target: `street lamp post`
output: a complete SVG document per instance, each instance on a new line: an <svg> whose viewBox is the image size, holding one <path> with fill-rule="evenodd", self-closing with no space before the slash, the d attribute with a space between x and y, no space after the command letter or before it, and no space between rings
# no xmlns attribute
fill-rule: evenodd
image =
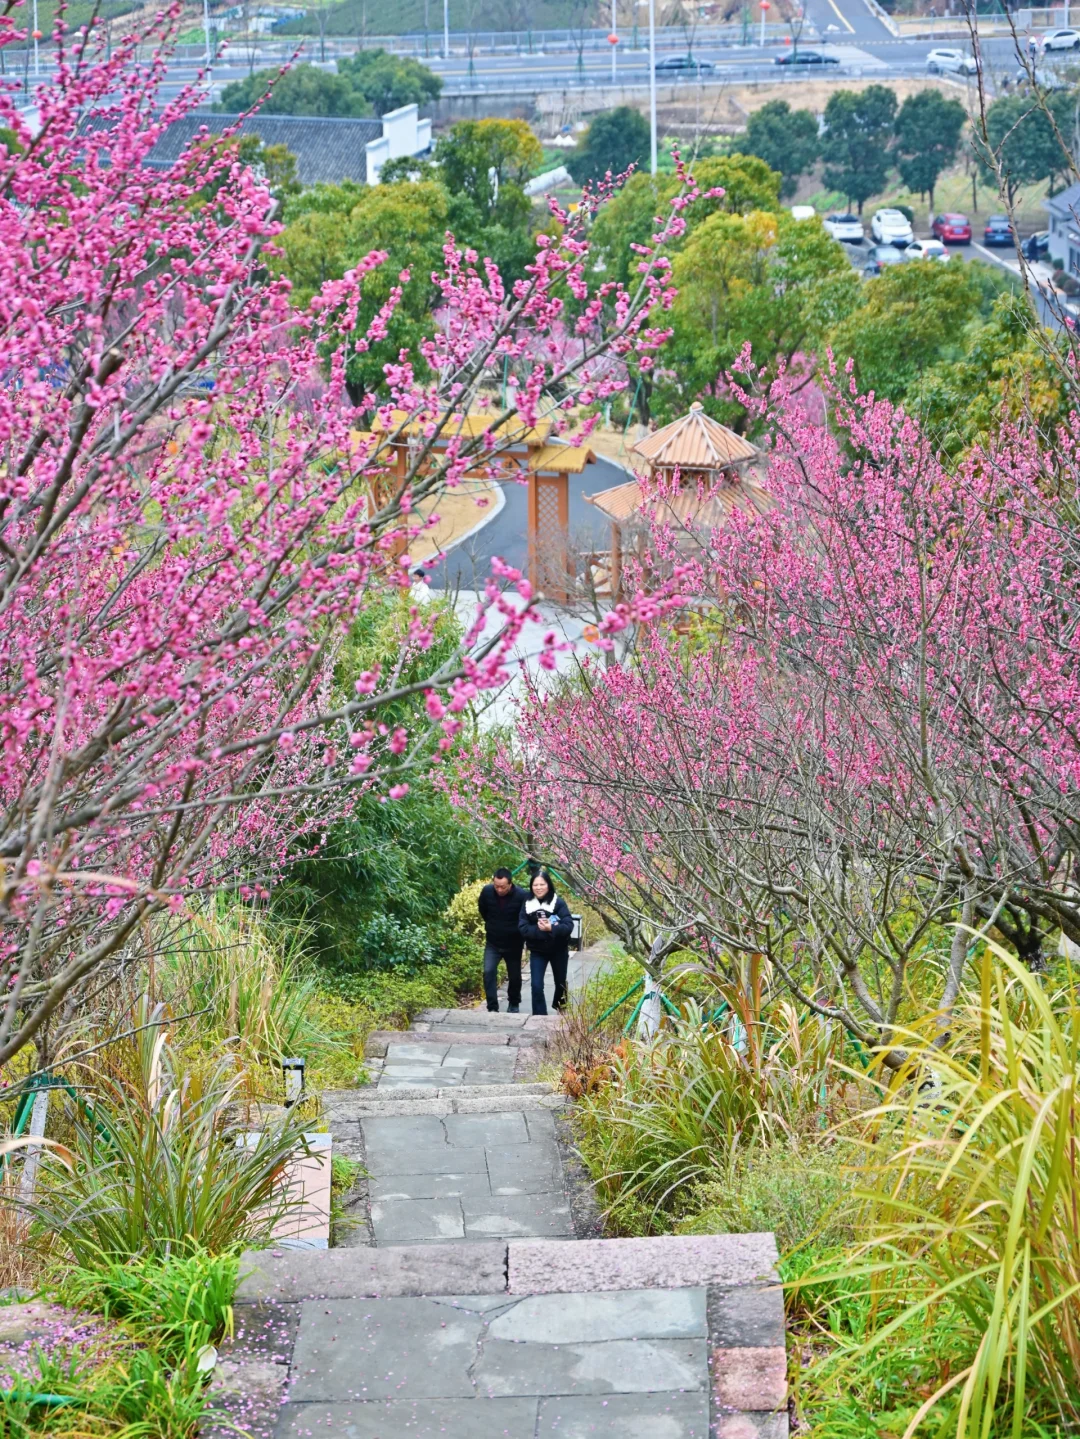
<svg viewBox="0 0 1080 1439"><path fill-rule="evenodd" d="M656 175L658 167L657 150L656 72L655 35L655 0L649 0L648 8L649 20L649 79L650 101L650 140L651 174Z"/></svg>
<svg viewBox="0 0 1080 1439"><path fill-rule="evenodd" d="M33 9L33 31L34 53L34 71L36 79L40 78L40 64L39 43L41 36L38 20L38 7L37 0L34 0Z"/></svg>
<svg viewBox="0 0 1080 1439"><path fill-rule="evenodd" d="M449 35L449 0L444 0L444 59L449 60L450 56Z"/></svg>
<svg viewBox="0 0 1080 1439"><path fill-rule="evenodd" d="M211 33L209 11L209 0L203 0L204 22L204 26L206 50L205 57L206 64L209 68L212 62L211 43Z"/></svg>
<svg viewBox="0 0 1080 1439"><path fill-rule="evenodd" d="M618 42L617 25L617 0L612 0L612 7L611 32L608 37L611 48L611 80L613 88L616 83L616 54Z"/></svg>
<svg viewBox="0 0 1080 1439"><path fill-rule="evenodd" d="M764 49L765 43L765 38L766 16L767 12L770 8L770 0L760 0L761 21L760 22L760 47Z"/></svg>

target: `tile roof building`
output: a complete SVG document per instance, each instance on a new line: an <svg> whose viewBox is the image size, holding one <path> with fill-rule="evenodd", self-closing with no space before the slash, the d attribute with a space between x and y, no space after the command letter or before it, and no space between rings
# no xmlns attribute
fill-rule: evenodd
<svg viewBox="0 0 1080 1439"><path fill-rule="evenodd" d="M203 129L214 135L235 127L240 134L256 134L267 145L283 144L296 157L298 182L305 187L320 183L338 184L348 179L358 184L377 184L382 166L391 159L425 153L431 146L431 121L420 117L416 103L390 112L380 119L304 116L258 113L248 116L200 110L189 112L169 126L150 153L148 163L158 169L172 166ZM109 117L101 116L90 121L86 127L98 132L109 130Z"/></svg>

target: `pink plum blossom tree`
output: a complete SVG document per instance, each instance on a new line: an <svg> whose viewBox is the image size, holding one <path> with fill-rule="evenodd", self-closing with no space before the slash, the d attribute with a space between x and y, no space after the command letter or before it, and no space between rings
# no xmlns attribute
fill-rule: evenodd
<svg viewBox="0 0 1080 1439"><path fill-rule="evenodd" d="M541 235L527 277L507 292L493 263L445 241L438 328L422 354L432 379L419 383L409 353L387 367L390 404L351 403L343 379L349 355L384 337L399 292L395 288L366 335L355 331L365 279L386 257L376 252L300 310L268 261L279 226L275 201L230 145L205 136L164 169L153 152L165 128L197 102L195 91L162 100L179 5L103 56L93 26L70 36L58 22L55 79L36 93L41 125L32 132L10 94L0 95L0 123L16 137L0 158L0 1066L31 1042L46 1062L50 1033L78 1016L140 952L152 917L178 910L201 891L261 883L298 837L355 787L378 785L391 801L407 792L408 771L451 749L473 697L506 682L511 651L534 614L528 583L497 564L458 657L405 686L398 677L430 644L430 617L412 607L397 661L356 677L346 702L334 700L330 679L342 635L365 609L395 595L409 609L409 543L425 527L416 507L474 472L513 473L509 451L524 428L549 419L562 432L572 407L600 401L617 386L625 356L644 364L665 333L654 327L671 298L663 245L678 233L691 182L657 231L632 288L606 282L592 293L585 221L556 211L559 236ZM389 732L380 712L407 692L426 695L427 729ZM23 37L12 11L0 18L0 46ZM493 401L507 376L512 401L505 411ZM480 428L460 422L479 409L490 416ZM139 62L139 45L156 44L152 60Z"/></svg>
<svg viewBox="0 0 1080 1439"><path fill-rule="evenodd" d="M949 467L910 416L836 384L826 396L833 426L811 422L780 380L763 398L743 397L769 421L766 513L736 508L721 529L675 533L655 495L646 568L655 575L690 566L680 584L694 599L677 621L649 629L622 665L589 664L557 691L535 690L522 710L516 743L491 771L499 814L530 848L565 869L643 955L659 929L683 926L736 976L744 957L761 953L802 1004L839 1023L865 1044L889 1046L912 1004L947 1021L979 926L994 927L1033 965L1056 933L1079 942L1080 626L1079 421L1048 440L1033 428L1005 427L992 445Z"/></svg>

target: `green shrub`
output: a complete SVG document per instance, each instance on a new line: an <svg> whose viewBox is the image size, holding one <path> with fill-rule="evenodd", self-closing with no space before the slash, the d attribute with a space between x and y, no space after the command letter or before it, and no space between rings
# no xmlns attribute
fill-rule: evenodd
<svg viewBox="0 0 1080 1439"><path fill-rule="evenodd" d="M433 956L433 942L427 928L386 914L376 914L359 926L356 939L356 956L362 970L388 971L409 976L415 975L430 962Z"/></svg>
<svg viewBox="0 0 1080 1439"><path fill-rule="evenodd" d="M477 907L480 893L487 881L478 880L464 886L451 900L445 912L445 920L456 932L472 940L483 942L485 935L485 926Z"/></svg>
<svg viewBox="0 0 1080 1439"><path fill-rule="evenodd" d="M833 1248L853 1240L858 1206L853 1196L853 1178L844 1166L844 1156L835 1143L820 1147L811 1142L800 1145L753 1145L733 1155L728 1174L721 1180L708 1182L697 1189L690 1202L698 1212L677 1226L677 1232L694 1234L774 1232L782 1257L811 1243L819 1248Z"/></svg>

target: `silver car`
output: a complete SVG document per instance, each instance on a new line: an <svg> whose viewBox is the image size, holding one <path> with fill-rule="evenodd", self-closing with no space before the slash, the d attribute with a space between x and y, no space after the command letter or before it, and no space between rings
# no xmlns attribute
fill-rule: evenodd
<svg viewBox="0 0 1080 1439"><path fill-rule="evenodd" d="M1042 39L1042 47L1044 51L1061 50L1080 50L1080 31L1070 28L1065 28L1048 31Z"/></svg>
<svg viewBox="0 0 1080 1439"><path fill-rule="evenodd" d="M864 241L864 229L861 221L855 214L835 212L828 215L823 219L823 227L830 236L835 240L847 243L860 244Z"/></svg>
<svg viewBox="0 0 1080 1439"><path fill-rule="evenodd" d="M975 75L978 70L978 63L975 57L957 48L944 47L932 49L927 56L927 69L930 74L949 73Z"/></svg>

